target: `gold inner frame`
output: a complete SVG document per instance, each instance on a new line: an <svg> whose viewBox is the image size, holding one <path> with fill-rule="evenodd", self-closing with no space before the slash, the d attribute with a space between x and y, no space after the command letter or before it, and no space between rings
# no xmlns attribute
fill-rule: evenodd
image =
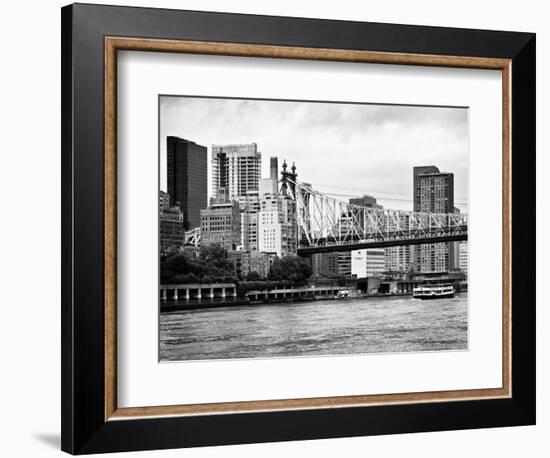
<svg viewBox="0 0 550 458"><path fill-rule="evenodd" d="M511 224L511 60L473 57L429 55L296 47L132 38L105 37L104 104L104 169L105 263L104 267L105 319L105 391L104 402L105 420L131 419L155 416L173 416L236 413L261 411L311 409L394 404L470 400L511 397ZM502 294L502 376L503 384L501 388L382 394L253 401L117 408L117 315L116 311L117 183L116 133L117 129L117 50L254 57L410 65L436 66L501 70L502 74L502 186L503 215L502 276L503 287Z"/></svg>

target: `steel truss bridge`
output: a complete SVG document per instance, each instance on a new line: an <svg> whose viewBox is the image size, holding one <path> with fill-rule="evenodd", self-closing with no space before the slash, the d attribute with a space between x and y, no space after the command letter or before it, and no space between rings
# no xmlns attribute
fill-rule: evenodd
<svg viewBox="0 0 550 458"><path fill-rule="evenodd" d="M467 240L468 218L467 214L443 213L428 213L372 208L342 202L316 190L310 185L296 180L296 175L285 170L281 182L280 193L296 201L296 206L298 247L297 251L299 255L306 256L316 253L357 250L359 249L458 241ZM189 245L200 246L201 234L200 227L185 232L185 244Z"/></svg>
<svg viewBox="0 0 550 458"><path fill-rule="evenodd" d="M310 184L300 182L293 176L283 175L281 193L295 200L296 204L298 235L298 254L304 256L316 253L355 250L359 249L457 241L467 240L468 218L466 214L448 213L428 213L372 208L342 202L317 191Z"/></svg>

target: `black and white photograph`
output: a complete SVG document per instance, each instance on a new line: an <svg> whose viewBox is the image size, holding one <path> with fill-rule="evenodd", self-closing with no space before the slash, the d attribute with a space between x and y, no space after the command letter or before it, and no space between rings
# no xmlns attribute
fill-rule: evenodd
<svg viewBox="0 0 550 458"><path fill-rule="evenodd" d="M435 0L376 2L221 1L217 0L91 0L81 3L30 0L3 4L2 163L2 331L2 457L60 458L60 454L141 458L335 458L393 457L462 458L484 454L500 458L545 457L550 433L549 357L550 251L550 162L548 158L550 98L548 85L550 22L544 2L466 2L444 5Z"/></svg>
<svg viewBox="0 0 550 458"><path fill-rule="evenodd" d="M159 95L159 163L160 361L345 355L350 354L468 350L468 107L416 106L286 100L275 100Z"/></svg>

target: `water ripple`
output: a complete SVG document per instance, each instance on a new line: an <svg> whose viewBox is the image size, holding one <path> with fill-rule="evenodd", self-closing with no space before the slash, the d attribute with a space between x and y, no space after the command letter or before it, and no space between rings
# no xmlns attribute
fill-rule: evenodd
<svg viewBox="0 0 550 458"><path fill-rule="evenodd" d="M458 295L452 299L423 301L410 298L374 298L345 301L335 300L248 306L212 309L199 309L161 314L160 321L160 359L166 361L307 356L389 352L455 350L467 349L467 295Z"/></svg>

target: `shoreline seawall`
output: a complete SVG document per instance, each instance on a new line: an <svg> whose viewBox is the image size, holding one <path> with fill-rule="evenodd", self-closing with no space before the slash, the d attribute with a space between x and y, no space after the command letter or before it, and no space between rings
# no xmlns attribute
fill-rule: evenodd
<svg viewBox="0 0 550 458"><path fill-rule="evenodd" d="M334 300L338 297L325 295L323 296L309 296L281 298L262 299L250 300L248 297L231 299L207 299L173 300L161 301L160 308L160 313L168 313L176 311L191 310L213 308L225 308L241 306L250 306L291 303L306 303L319 301ZM409 296L413 295L409 293L401 293L381 294L366 294L350 297L345 299L341 299L342 302L352 301L361 299Z"/></svg>

